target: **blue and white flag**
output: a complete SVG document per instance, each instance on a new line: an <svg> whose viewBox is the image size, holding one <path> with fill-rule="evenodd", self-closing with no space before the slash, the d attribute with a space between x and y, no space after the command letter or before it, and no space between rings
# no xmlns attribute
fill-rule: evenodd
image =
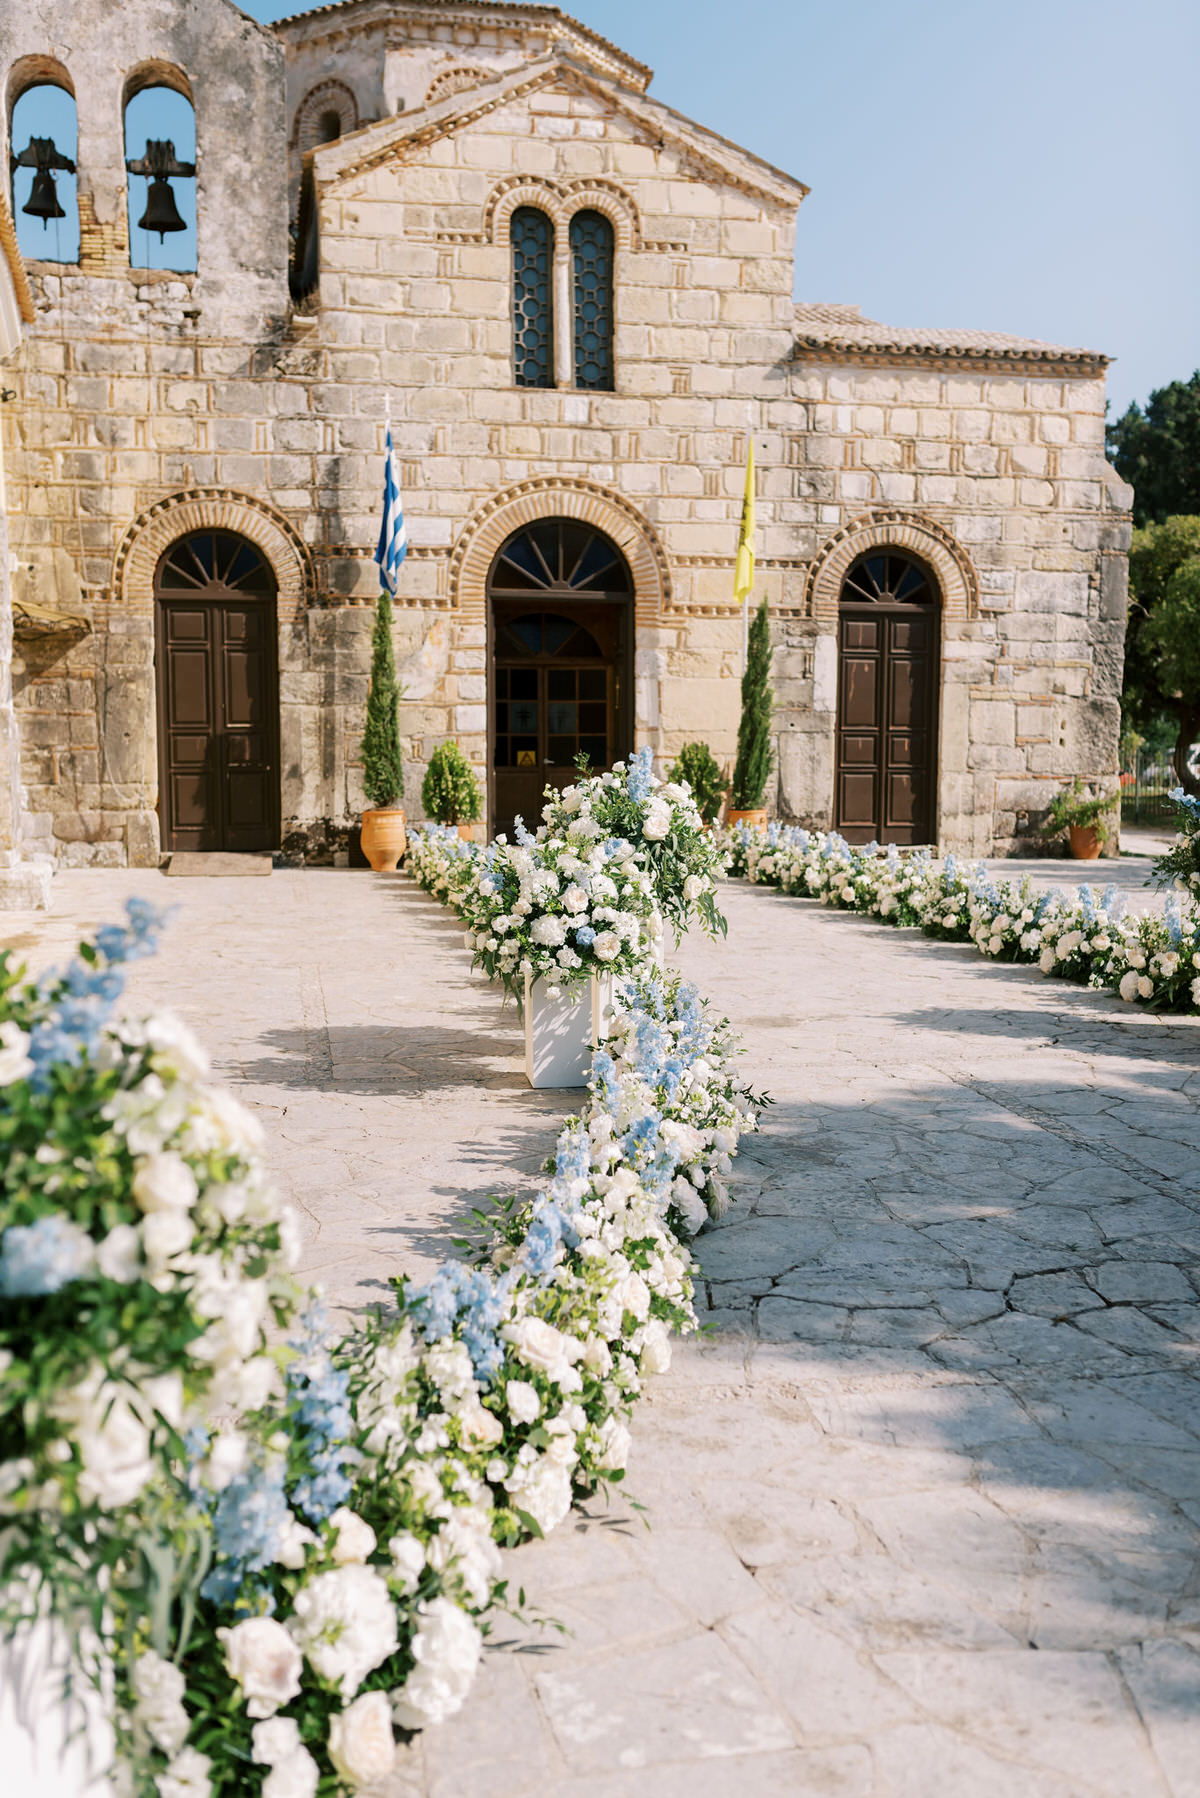
<svg viewBox="0 0 1200 1798"><path fill-rule="evenodd" d="M375 558L380 568L381 583L394 598L397 590L399 571L408 550L407 533L402 510L390 425L386 437L386 446L382 525Z"/></svg>

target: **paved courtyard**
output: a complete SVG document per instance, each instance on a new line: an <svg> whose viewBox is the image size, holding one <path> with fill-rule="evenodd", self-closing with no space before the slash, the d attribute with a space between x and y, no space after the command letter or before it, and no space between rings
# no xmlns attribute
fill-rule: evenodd
<svg viewBox="0 0 1200 1798"><path fill-rule="evenodd" d="M743 1146L731 1216L699 1243L705 1335L683 1346L638 1413L624 1502L515 1555L512 1583L570 1634L507 1627L464 1713L410 1749L394 1786L400 1798L1200 1798L1200 1152L1200 1030L857 918L734 885L726 946L688 939L679 960L745 1034L751 1078L776 1097L761 1134ZM524 1087L516 1016L470 970L457 924L406 881L315 870L261 879L168 881L151 872L60 875L56 916L16 921L18 944L40 967L135 889L181 905L162 956L135 969L135 999L169 1002L193 1023L268 1128L275 1172L307 1217L308 1269L343 1307L371 1300L390 1271L425 1268L445 1254L465 1207L537 1167L568 1099Z"/></svg>

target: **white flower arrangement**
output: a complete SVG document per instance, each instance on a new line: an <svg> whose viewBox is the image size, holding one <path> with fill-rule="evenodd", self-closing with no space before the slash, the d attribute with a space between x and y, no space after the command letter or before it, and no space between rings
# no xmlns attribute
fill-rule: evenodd
<svg viewBox="0 0 1200 1798"><path fill-rule="evenodd" d="M774 823L765 828L739 824L724 840L731 868L750 880L878 918L893 925L917 927L936 939L973 942L989 958L1037 964L1043 973L1112 992L1124 1000L1170 1011L1200 1012L1200 910L1169 892L1161 911L1134 918L1125 916L1123 895L1113 886L1101 892L1085 883L1074 900L1035 889L1032 881L996 884L980 865L964 870L951 855L938 863L925 850L903 855L893 847L882 853L875 844L856 850L835 833L818 834Z"/></svg>
<svg viewBox="0 0 1200 1798"><path fill-rule="evenodd" d="M207 1083L204 1052L172 1021L112 1027L120 961L151 947L156 921L134 906L127 930L102 932L62 980L40 990L0 979L0 1121L11 1153L0 1181L0 1345L6 1376L0 1407L0 1482L11 1631L40 1605L69 1626L79 1654L90 1631L116 1693L118 1750L137 1798L315 1798L316 1791L350 1793L387 1777L400 1734L438 1723L461 1706L474 1678L500 1577L499 1548L555 1528L576 1498L623 1476L630 1409L644 1378L670 1365L669 1331L695 1327L687 1237L725 1206L732 1156L762 1103L732 1073L733 1035L678 977L661 977L652 958L664 915L678 926L697 910L711 927L721 851L692 837L694 808L686 788L657 788L645 759L556 798L536 841L481 853L448 832L428 832L413 845L419 879L470 919L477 956L500 979L538 954L569 975L599 960L619 977L613 1038L594 1059L587 1105L562 1131L544 1192L502 1207L474 1265L450 1262L422 1289L395 1281L396 1305L335 1342L311 1305L297 1326L296 1227L262 1180L255 1121Z"/></svg>

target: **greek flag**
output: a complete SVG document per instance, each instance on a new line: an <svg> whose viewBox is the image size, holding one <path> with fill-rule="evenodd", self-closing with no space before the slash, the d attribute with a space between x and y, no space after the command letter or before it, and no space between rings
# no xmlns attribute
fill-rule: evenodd
<svg viewBox="0 0 1200 1798"><path fill-rule="evenodd" d="M380 568L381 583L393 597L397 591L399 571L408 549L407 533L402 510L390 425L387 431L382 523L375 558Z"/></svg>

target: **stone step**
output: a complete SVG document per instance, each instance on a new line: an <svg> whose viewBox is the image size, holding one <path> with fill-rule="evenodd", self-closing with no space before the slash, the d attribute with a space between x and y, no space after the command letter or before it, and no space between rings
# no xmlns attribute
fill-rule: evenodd
<svg viewBox="0 0 1200 1798"><path fill-rule="evenodd" d="M273 859L271 853L175 852L162 869L166 875L176 877L209 877L268 876L272 873Z"/></svg>

